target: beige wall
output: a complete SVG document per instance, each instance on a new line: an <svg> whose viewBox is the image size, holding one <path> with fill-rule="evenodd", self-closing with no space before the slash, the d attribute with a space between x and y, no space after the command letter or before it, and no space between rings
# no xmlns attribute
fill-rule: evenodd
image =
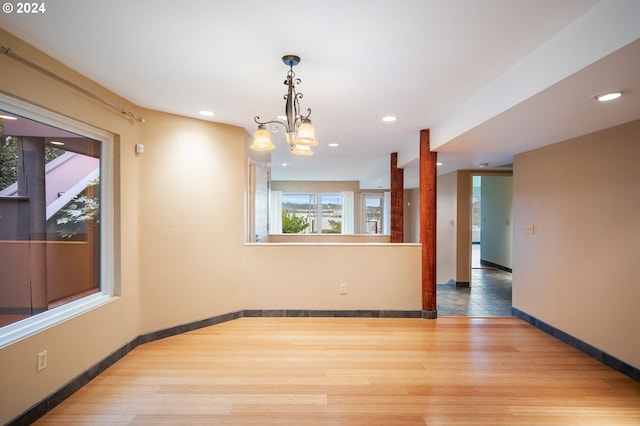
<svg viewBox="0 0 640 426"><path fill-rule="evenodd" d="M483 176L481 186L481 260L512 269L512 261L513 249L512 245L513 235L512 192L512 176Z"/></svg>
<svg viewBox="0 0 640 426"><path fill-rule="evenodd" d="M353 191L358 193L360 190L358 181L272 181L272 189L277 191L290 192L294 193L298 192L302 193L311 192L315 192L319 193L326 192L332 192Z"/></svg>
<svg viewBox="0 0 640 426"><path fill-rule="evenodd" d="M283 309L350 310L368 309L383 310L421 310L421 246L413 244L248 244L243 254L246 266L243 270L243 300L245 309ZM347 295L338 294L340 283L347 284Z"/></svg>
<svg viewBox="0 0 640 426"><path fill-rule="evenodd" d="M119 296L106 304L0 349L0 382L5 391L0 399L0 423L6 423L141 334L242 309L420 309L420 246L397 245L384 247L375 244L300 248L283 244L264 246L245 245L245 186L248 159L245 151L250 138L243 129L139 108L99 86L0 30L0 44L63 77L146 118L146 123L140 123L7 57L0 54L0 91L114 134L115 143L116 281ZM48 368L36 373L36 353L47 349ZM348 295L339 296L337 280L348 285ZM145 144L145 153L136 156L134 147L138 143Z"/></svg>
<svg viewBox="0 0 640 426"><path fill-rule="evenodd" d="M470 283L471 279L471 246L472 242L471 221L472 172L467 170L457 171L456 194L457 201L455 226L456 230L456 281L462 283Z"/></svg>
<svg viewBox="0 0 640 426"><path fill-rule="evenodd" d="M404 190L403 198L404 206L403 210L404 240L405 243L420 243L420 190L417 188L412 189Z"/></svg>
<svg viewBox="0 0 640 426"><path fill-rule="evenodd" d="M636 367L640 367L640 282L637 269L640 259L640 120L519 155L515 158L513 189L514 237L513 306ZM533 235L523 234L527 223L535 226Z"/></svg>
<svg viewBox="0 0 640 426"><path fill-rule="evenodd" d="M451 280L455 281L457 276L456 272L457 236L456 230L458 205L457 200L457 187L458 177L456 171L437 176L437 206L436 271L436 282L439 284L444 284Z"/></svg>
<svg viewBox="0 0 640 426"><path fill-rule="evenodd" d="M240 309L238 278L241 267L240 262L244 239L244 196L245 178L244 129L145 110L146 121L142 134L145 145L145 153L137 158L139 168L140 248L141 283L140 310L142 332L152 331Z"/></svg>

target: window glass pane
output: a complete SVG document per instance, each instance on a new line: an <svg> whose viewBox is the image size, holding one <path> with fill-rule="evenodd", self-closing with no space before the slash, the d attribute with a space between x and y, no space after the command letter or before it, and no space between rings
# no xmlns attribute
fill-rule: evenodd
<svg viewBox="0 0 640 426"><path fill-rule="evenodd" d="M304 233L317 233L318 205L318 199L317 194L299 194L283 193L281 198L282 202L282 233L293 233L297 234Z"/></svg>
<svg viewBox="0 0 640 426"><path fill-rule="evenodd" d="M281 197L282 215L282 233L303 233L307 234L316 233L342 233L343 197L341 193L324 193L320 194L314 193L301 194L289 193L283 193Z"/></svg>
<svg viewBox="0 0 640 426"><path fill-rule="evenodd" d="M338 234L342 233L343 194L321 194L321 227L320 232L327 234Z"/></svg>
<svg viewBox="0 0 640 426"><path fill-rule="evenodd" d="M101 142L25 118L9 112L0 111L0 327L100 291L100 178Z"/></svg>
<svg viewBox="0 0 640 426"><path fill-rule="evenodd" d="M373 194L363 194L363 234L379 234L383 233L383 217L384 195L381 193L377 193Z"/></svg>

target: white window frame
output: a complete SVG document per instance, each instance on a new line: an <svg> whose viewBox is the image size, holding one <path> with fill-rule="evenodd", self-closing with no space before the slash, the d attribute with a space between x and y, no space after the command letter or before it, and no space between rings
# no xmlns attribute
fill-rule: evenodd
<svg viewBox="0 0 640 426"><path fill-rule="evenodd" d="M322 230L322 222L323 218L322 205L322 199L323 195L332 196L337 196L342 197L342 205L341 203L343 213L342 220L344 220L344 197L343 192L339 191L335 192L289 192L281 191L281 197L289 195L314 195L316 198L316 228L315 232L310 232L305 234L314 235L323 235ZM281 205L282 201L280 198L280 207ZM280 211L284 210L281 206Z"/></svg>
<svg viewBox="0 0 640 426"><path fill-rule="evenodd" d="M5 95L0 93L0 109L30 119L84 136L101 142L100 175L100 203L101 207L100 220L100 236L101 240L100 255L100 292L63 305L5 326L0 328L0 348L4 347L60 323L116 299L115 277L114 230L113 174L114 138L112 134L53 112Z"/></svg>
<svg viewBox="0 0 640 426"><path fill-rule="evenodd" d="M390 209L387 207L385 198L387 191L383 192L361 192L361 212L360 219L361 233L364 234L367 226L367 210L366 202L367 198L379 198L381 202L381 217L380 232L377 234L366 234L369 235L389 235L390 233L387 228L386 224L390 215Z"/></svg>

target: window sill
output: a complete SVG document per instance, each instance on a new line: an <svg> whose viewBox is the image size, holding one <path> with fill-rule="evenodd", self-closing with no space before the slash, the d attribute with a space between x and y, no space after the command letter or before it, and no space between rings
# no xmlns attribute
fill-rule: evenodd
<svg viewBox="0 0 640 426"><path fill-rule="evenodd" d="M0 349L22 339L26 338L69 319L108 303L117 298L101 293L85 297L81 299L47 311L6 326L0 328Z"/></svg>
<svg viewBox="0 0 640 426"><path fill-rule="evenodd" d="M386 234L269 234L268 238L266 242L275 243L299 243L303 242L318 243L390 243L390 235Z"/></svg>
<svg viewBox="0 0 640 426"><path fill-rule="evenodd" d="M419 243L401 243L365 242L257 242L255 243L244 243L244 246L260 246L264 247L273 246L354 246L369 247L373 246L384 247L406 247L413 246L420 247L423 245Z"/></svg>

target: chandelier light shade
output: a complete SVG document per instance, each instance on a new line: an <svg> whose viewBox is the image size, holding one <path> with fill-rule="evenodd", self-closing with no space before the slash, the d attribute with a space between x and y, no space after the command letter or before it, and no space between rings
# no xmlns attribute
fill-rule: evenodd
<svg viewBox="0 0 640 426"><path fill-rule="evenodd" d="M285 138L290 148L292 154L304 156L314 155L310 147L318 145L318 141L315 138L315 130L309 118L311 111L310 107L307 110L307 114L303 116L300 112L299 100L303 97L302 93L297 93L295 87L302 81L294 76L293 67L300 63L300 57L293 55L285 55L282 59L283 63L291 68L287 73L284 83L287 87L287 92L284 96L285 102L285 116L275 118L269 121L260 121L260 116L255 116L254 121L258 124L258 128L254 135L254 141L250 146L251 150L266 151L274 149L275 145L271 142L270 135L267 125L274 132L278 132L278 125L283 126L285 131Z"/></svg>
<svg viewBox="0 0 640 426"><path fill-rule="evenodd" d="M306 145L296 144L291 150L292 154L303 156L309 156L313 155L313 153L310 147Z"/></svg>
<svg viewBox="0 0 640 426"><path fill-rule="evenodd" d="M309 119L304 119L298 128L296 139L294 141L296 145L313 146L318 145L318 141L315 138L315 130L311 123Z"/></svg>
<svg viewBox="0 0 640 426"><path fill-rule="evenodd" d="M253 142L250 146L251 149L258 151L268 151L274 149L275 147L270 138L270 134L264 125L259 125L259 126L255 133Z"/></svg>

